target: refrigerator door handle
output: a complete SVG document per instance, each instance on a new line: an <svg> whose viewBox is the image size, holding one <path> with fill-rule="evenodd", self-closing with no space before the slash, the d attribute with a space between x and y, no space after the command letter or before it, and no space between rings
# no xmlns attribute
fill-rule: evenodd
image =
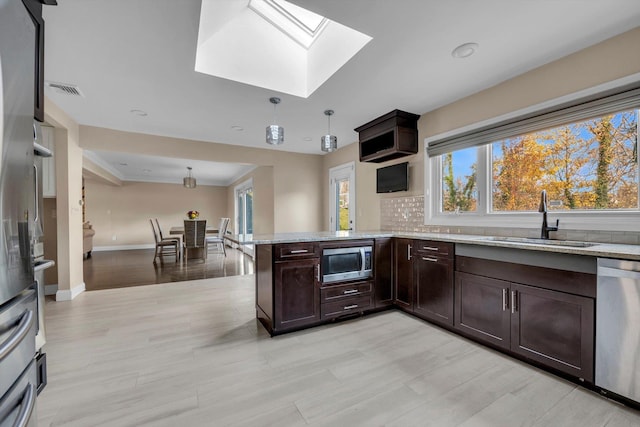
<svg viewBox="0 0 640 427"><path fill-rule="evenodd" d="M39 219L39 203L38 196L39 192L38 175L38 170L36 166L37 165L33 165L34 171L34 190L35 188L34 197L35 211L34 218L34 222L37 222Z"/></svg>
<svg viewBox="0 0 640 427"><path fill-rule="evenodd" d="M19 406L21 407L20 411L13 425L17 427L27 427L31 418L34 407L35 409L36 396L37 398L36 386L30 383L29 384L25 391Z"/></svg>
<svg viewBox="0 0 640 427"><path fill-rule="evenodd" d="M27 335L34 322L34 314L33 310L26 310L23 315L14 331L5 342L0 344L0 360L4 359L16 346L18 346Z"/></svg>

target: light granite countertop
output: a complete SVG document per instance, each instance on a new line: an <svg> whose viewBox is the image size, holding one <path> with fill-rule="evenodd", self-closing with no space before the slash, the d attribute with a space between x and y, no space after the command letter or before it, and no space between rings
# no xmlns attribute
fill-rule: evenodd
<svg viewBox="0 0 640 427"><path fill-rule="evenodd" d="M244 235L228 235L227 239L239 244L250 244L257 245L301 242L350 240L394 237L431 240L467 244L561 253L610 258L616 258L632 260L640 260L640 245L631 245L607 243L562 241L556 240L542 241L538 239L518 238L440 233L366 231L360 232L345 231L331 232L287 233L254 235L247 239Z"/></svg>

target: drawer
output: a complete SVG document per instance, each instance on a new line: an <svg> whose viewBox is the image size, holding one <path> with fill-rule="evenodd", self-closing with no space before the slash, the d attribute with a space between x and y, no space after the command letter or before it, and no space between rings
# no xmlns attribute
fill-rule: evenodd
<svg viewBox="0 0 640 427"><path fill-rule="evenodd" d="M328 286L321 288L321 303L326 303L356 296L367 295L372 292L372 282L356 282L348 284Z"/></svg>
<svg viewBox="0 0 640 427"><path fill-rule="evenodd" d="M4 394L12 385L30 362L35 357L35 337L38 319L35 290L30 290L13 299L0 313L0 396Z"/></svg>
<svg viewBox="0 0 640 427"><path fill-rule="evenodd" d="M322 319L334 318L350 314L362 312L373 308L373 294L365 295L340 299L336 301L329 302L321 305L321 315Z"/></svg>
<svg viewBox="0 0 640 427"><path fill-rule="evenodd" d="M316 242L300 242L298 243L278 244L274 245L274 256L276 260L284 260L319 257L319 248Z"/></svg>
<svg viewBox="0 0 640 427"><path fill-rule="evenodd" d="M415 253L419 254L435 256L442 256L453 257L454 253L454 244L447 242L432 241L426 240L414 240L414 245L413 249Z"/></svg>
<svg viewBox="0 0 640 427"><path fill-rule="evenodd" d="M36 399L37 395L37 384L36 361L32 360L30 364L26 365L23 372L18 373L19 377L4 395L0 399L0 426L29 426L33 427L37 426L37 403Z"/></svg>

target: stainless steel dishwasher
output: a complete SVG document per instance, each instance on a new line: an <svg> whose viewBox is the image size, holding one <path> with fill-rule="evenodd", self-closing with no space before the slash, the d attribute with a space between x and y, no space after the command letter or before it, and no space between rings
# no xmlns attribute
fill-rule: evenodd
<svg viewBox="0 0 640 427"><path fill-rule="evenodd" d="M595 382L597 386L640 403L640 262L600 258L598 262L597 275L596 330L596 361Z"/></svg>

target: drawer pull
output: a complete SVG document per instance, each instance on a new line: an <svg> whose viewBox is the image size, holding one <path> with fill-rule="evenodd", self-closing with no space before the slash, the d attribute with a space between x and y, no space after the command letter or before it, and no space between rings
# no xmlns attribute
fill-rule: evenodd
<svg viewBox="0 0 640 427"><path fill-rule="evenodd" d="M26 310L23 314L18 324L15 328L15 330L7 339L4 343L0 343L0 360L4 359L7 355L24 340L34 322L34 312L31 310Z"/></svg>
<svg viewBox="0 0 640 427"><path fill-rule="evenodd" d="M346 295L348 294L352 294L360 292L356 289L349 289L351 290L346 290L342 293Z"/></svg>
<svg viewBox="0 0 640 427"><path fill-rule="evenodd" d="M423 246L423 250L435 251L439 251L439 248L435 247Z"/></svg>
<svg viewBox="0 0 640 427"><path fill-rule="evenodd" d="M345 305L344 310L348 310L353 309L358 307L357 303L352 305L346 306Z"/></svg>
<svg viewBox="0 0 640 427"><path fill-rule="evenodd" d="M438 260L435 258L427 257L423 257L421 258L425 261L433 262L437 262Z"/></svg>
<svg viewBox="0 0 640 427"><path fill-rule="evenodd" d="M300 249L302 250L291 250L290 253L293 254L297 254L308 253L309 251L305 249Z"/></svg>

